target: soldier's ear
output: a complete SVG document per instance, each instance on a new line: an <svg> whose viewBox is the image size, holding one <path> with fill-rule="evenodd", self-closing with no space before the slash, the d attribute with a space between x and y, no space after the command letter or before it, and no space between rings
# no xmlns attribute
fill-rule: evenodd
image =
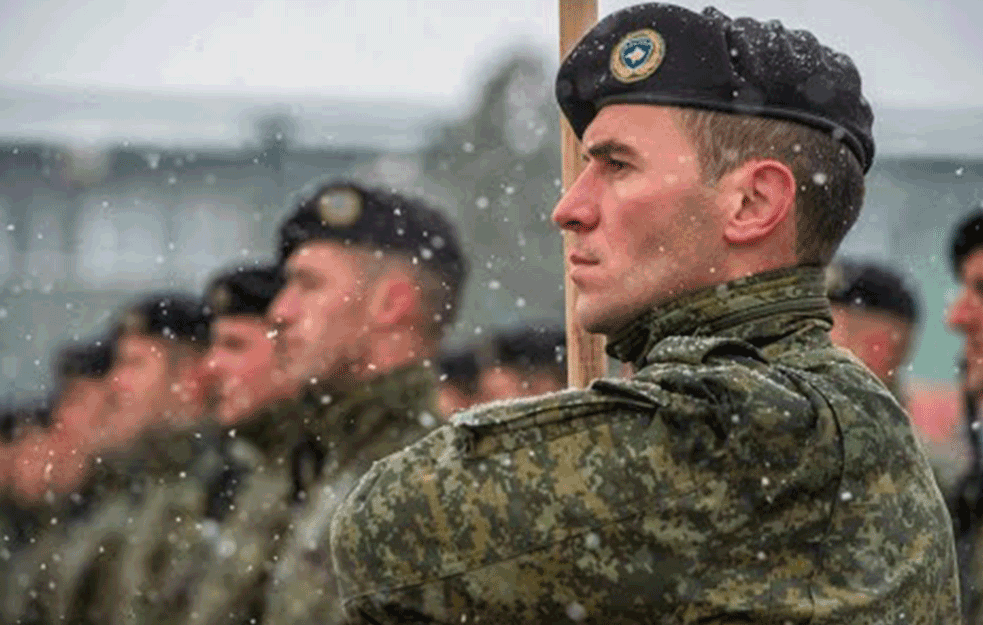
<svg viewBox="0 0 983 625"><path fill-rule="evenodd" d="M733 246L748 246L762 242L778 230L791 228L794 234L794 211L796 192L795 178L791 170L785 163L773 159L750 160L723 176L717 185L718 199L723 205L725 216L724 239Z"/></svg>
<svg viewBox="0 0 983 625"><path fill-rule="evenodd" d="M407 277L394 275L380 279L369 302L369 314L376 323L383 326L390 326L397 325L416 314L420 303L420 295L415 283Z"/></svg>

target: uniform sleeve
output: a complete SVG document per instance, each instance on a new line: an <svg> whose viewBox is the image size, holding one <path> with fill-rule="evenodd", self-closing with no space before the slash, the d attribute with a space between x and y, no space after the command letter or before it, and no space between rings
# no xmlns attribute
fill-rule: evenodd
<svg viewBox="0 0 983 625"><path fill-rule="evenodd" d="M273 568L267 590L266 610L263 622L267 625L299 625L313 623L324 625L338 625L344 622L344 613L342 609L328 543L330 521L342 498L351 490L357 475L355 471L344 471L311 492L311 499L303 513L295 515L292 532L286 537Z"/></svg>
<svg viewBox="0 0 983 625"><path fill-rule="evenodd" d="M240 487L231 511L212 538L212 554L200 581L191 593L187 623L194 624L220 625L224 623L237 624L260 618L264 609L264 587L274 567L282 540L289 529L291 512L289 506L292 482L272 466L251 474Z"/></svg>
<svg viewBox="0 0 983 625"><path fill-rule="evenodd" d="M678 612L695 601L756 604L782 584L789 597L789 619L809 618L808 592L794 580L815 565L815 556L786 546L823 535L833 495L830 489L840 463L835 428L818 414L819 399L806 396L791 380L750 364L726 362L715 368L677 363L628 382L608 381L588 391L572 391L471 412L412 447L375 465L334 517L331 541L341 592L352 617L380 623L415 622L459 623L479 617L499 623L565 622L602 614L606 623L646 623Z"/></svg>

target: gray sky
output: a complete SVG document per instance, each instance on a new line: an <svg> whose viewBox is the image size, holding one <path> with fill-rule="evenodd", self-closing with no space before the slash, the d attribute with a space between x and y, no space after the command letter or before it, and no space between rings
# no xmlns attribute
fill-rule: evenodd
<svg viewBox="0 0 983 625"><path fill-rule="evenodd" d="M0 83L86 85L290 93L326 96L410 99L456 109L474 97L474 75L507 48L525 44L556 55L557 0L367 0L355 1L259 0L53 0L6 0L0 9ZM786 26L810 29L825 43L850 54L859 65L869 98L876 104L899 107L963 107L983 105L983 45L977 31L983 22L983 3L979 0L720 0L713 4L730 15L781 19ZM631 3L621 0L600 0L601 15ZM696 10L707 4L702 1L677 0Z"/></svg>

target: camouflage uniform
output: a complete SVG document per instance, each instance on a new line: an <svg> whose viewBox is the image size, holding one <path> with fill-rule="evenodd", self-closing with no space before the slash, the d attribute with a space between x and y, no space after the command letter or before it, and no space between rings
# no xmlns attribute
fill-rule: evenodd
<svg viewBox="0 0 983 625"><path fill-rule="evenodd" d="M119 460L95 463L91 476L80 490L65 498L54 499L45 507L34 510L37 529L30 542L11 562L3 594L2 615L6 622L28 623L89 622L82 614L87 611L78 604L87 604L102 585L102 579L95 574L113 557L124 539L122 533L129 515L132 482L123 462Z"/></svg>
<svg viewBox="0 0 983 625"><path fill-rule="evenodd" d="M125 613L120 608L121 584L132 582L119 572L126 569L127 558L153 544L143 523L151 510L161 507L161 494L170 491L176 482L187 484L181 477L201 462L208 443L199 433L156 433L139 442L130 452L98 461L90 478L84 487L53 508L49 529L17 564L14 586L7 596L7 616L17 615L21 622L42 623L65 621L75 623L116 623ZM152 534L162 530L159 522Z"/></svg>
<svg viewBox="0 0 983 625"><path fill-rule="evenodd" d="M171 605L164 598L172 599L167 586L161 584L160 573L179 570L188 575L189 565L200 561L186 536L207 505L210 485L218 479L224 464L216 441L217 428L204 426L196 429L152 434L140 442L133 456L133 471L140 476L129 504L126 536L111 561L105 563L102 570L102 587L86 608L92 621L103 623L133 623L156 622L147 618L150 605L162 611Z"/></svg>
<svg viewBox="0 0 983 625"><path fill-rule="evenodd" d="M360 623L558 623L562 622L619 623L956 623L959 619L957 576L949 517L903 410L868 370L829 342L830 314L819 268L801 268L770 272L692 293L651 311L609 344L609 353L638 368L633 378L597 380L591 387L474 409L407 449L375 464L339 509L332 523L331 548L346 608Z"/></svg>
<svg viewBox="0 0 983 625"><path fill-rule="evenodd" d="M157 536L172 535L157 553L156 560L167 564L154 575L136 572L126 578L146 579L146 588L154 589L155 601L138 601L133 622L230 623L248 623L268 612L270 622L287 622L316 615L317 622L330 623L336 604L329 555L323 541L315 540L325 535L336 501L347 493L372 462L419 439L436 424L433 374L418 364L344 392L324 386L309 390L300 401L282 401L230 433L225 442L226 470L220 483L194 512L188 507Z"/></svg>

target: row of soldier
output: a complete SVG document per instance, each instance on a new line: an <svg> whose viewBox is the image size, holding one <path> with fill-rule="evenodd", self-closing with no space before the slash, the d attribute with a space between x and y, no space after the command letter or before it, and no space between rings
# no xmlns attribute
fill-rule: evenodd
<svg viewBox="0 0 983 625"><path fill-rule="evenodd" d="M453 322L468 263L446 218L417 200L347 182L324 186L302 202L280 230L278 270L244 269L218 280L207 293L208 311L170 295L124 311L106 344L112 351L108 410L58 408L36 492L45 491L46 521L8 560L0 607L9 623L560 623L958 623L965 612L977 623L983 473L972 467L948 490L951 516L903 407L896 378L916 311L895 284L855 269L824 271L863 205L864 176L874 160L873 114L851 59L777 23L652 3L619 11L592 28L560 65L555 93L563 115L583 144L584 172L559 201L552 219L567 234L576 323L609 339L608 353L625 363L626 374L594 381L590 387L477 406L440 425L434 374L443 329ZM983 388L983 219L973 215L958 231L952 246L953 265L964 287L949 322L966 336L966 395ZM232 361L251 339L269 353L266 368L238 369ZM870 318L854 318L865 301L879 304L888 330L873 332ZM832 345L830 330L868 363Z"/></svg>
<svg viewBox="0 0 983 625"><path fill-rule="evenodd" d="M248 263L214 277L202 299L186 293L155 293L132 302L117 315L110 331L98 339L65 347L56 359L57 388L48 425L21 426L4 449L2 474L8 500L3 531L3 622L259 622L308 622L314 609L333 609L333 602L293 583L286 594L274 590L302 572L310 523L324 523L334 501L371 462L419 437L454 412L480 402L557 390L565 386L562 329L543 324L501 332L477 346L441 354L442 329L453 322L468 267L454 228L440 213L416 200L345 181L320 187L281 228L279 265Z"/></svg>

